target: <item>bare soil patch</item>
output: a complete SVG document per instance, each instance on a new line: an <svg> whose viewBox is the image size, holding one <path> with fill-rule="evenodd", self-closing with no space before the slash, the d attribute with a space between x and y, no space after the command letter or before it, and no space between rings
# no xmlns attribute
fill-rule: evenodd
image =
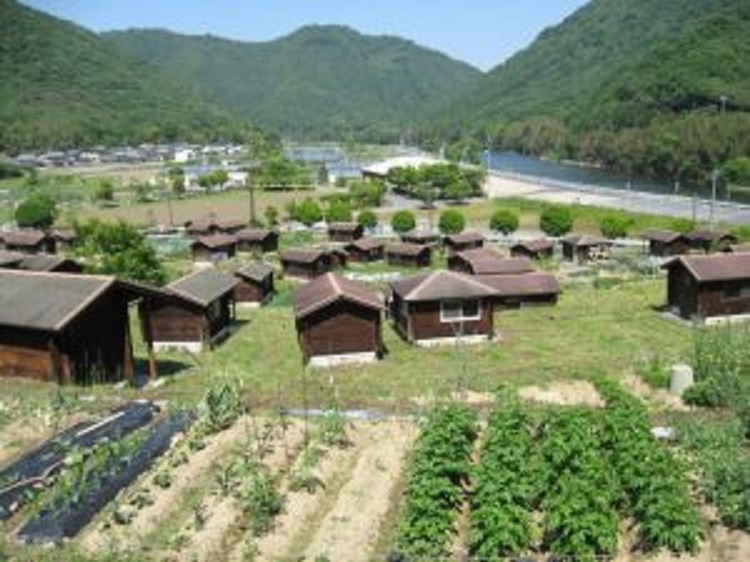
<svg viewBox="0 0 750 562"><path fill-rule="evenodd" d="M681 397L671 394L667 389L655 389L650 386L640 377L634 374L630 374L622 378L622 383L625 389L647 402L652 409L660 410L683 411L689 411L690 407L682 402Z"/></svg>
<svg viewBox="0 0 750 562"><path fill-rule="evenodd" d="M543 387L534 385L519 388L519 397L524 400L546 404L568 406L585 406L597 408L602 408L605 404L593 384L587 381L570 380L553 382Z"/></svg>

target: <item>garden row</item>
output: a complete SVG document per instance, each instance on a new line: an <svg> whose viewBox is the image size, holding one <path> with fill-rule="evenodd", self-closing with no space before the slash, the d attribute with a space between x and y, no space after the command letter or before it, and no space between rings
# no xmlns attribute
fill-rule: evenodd
<svg viewBox="0 0 750 562"><path fill-rule="evenodd" d="M476 416L464 406L449 406L438 410L427 423L418 442L409 481L403 519L399 529L398 550L408 560L448 557L456 542L458 509L467 501L470 508L468 535L463 540L470 556L479 560L504 560L509 557L547 554L581 560L615 556L620 548L620 534L625 521L633 521L634 551L653 552L664 549L675 553L696 552L702 537L701 520L688 484L687 471L673 451L653 438L645 406L615 385L605 383L599 388L608 404L603 412L576 408L536 411L524 407L510 394L499 397L479 444L479 460L472 464L471 459L479 428Z"/></svg>

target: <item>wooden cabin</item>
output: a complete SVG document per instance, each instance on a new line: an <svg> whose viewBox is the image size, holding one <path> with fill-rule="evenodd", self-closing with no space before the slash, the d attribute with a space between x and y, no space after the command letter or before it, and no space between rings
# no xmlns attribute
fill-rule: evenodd
<svg viewBox="0 0 750 562"><path fill-rule="evenodd" d="M407 341L423 345L429 345L454 342L458 339L462 342L471 343L490 340L494 337L493 310L496 291L471 276L451 271L442 271L417 275L390 282L391 298L389 308L391 317L397 330Z"/></svg>
<svg viewBox="0 0 750 562"><path fill-rule="evenodd" d="M382 320L383 302L381 296L361 282L350 280L333 273L327 273L304 285L298 287L293 296L293 307L299 344L305 361L315 365L324 366L345 363L373 361L382 356L384 348L382 337Z"/></svg>
<svg viewBox="0 0 750 562"><path fill-rule="evenodd" d="M172 283L165 288L166 298L152 307L148 316L149 327L156 349L182 349L196 353L208 348L212 348L228 336L235 314L235 290L240 282L238 278L218 271L213 268L205 268L190 274Z"/></svg>
<svg viewBox="0 0 750 562"><path fill-rule="evenodd" d="M24 258L28 254L22 254L18 252L13 252L4 250L0 250L0 268L7 269L18 269L18 267Z"/></svg>
<svg viewBox="0 0 750 562"><path fill-rule="evenodd" d="M346 245L345 249L349 255L349 259L353 262L366 263L384 260L384 249L385 245L383 241L371 238L361 238Z"/></svg>
<svg viewBox="0 0 750 562"><path fill-rule="evenodd" d="M563 257L567 260L583 264L588 262L604 260L609 258L612 242L604 238L591 235L573 235L562 239L562 247Z"/></svg>
<svg viewBox="0 0 750 562"><path fill-rule="evenodd" d="M386 262L391 266L402 267L423 268L430 267L432 259L431 247L427 245L422 245L406 243L394 244L386 246L385 251Z"/></svg>
<svg viewBox="0 0 750 562"><path fill-rule="evenodd" d="M427 245L431 246L439 243L440 238L438 234L427 231L414 230L400 235L401 242L405 244L422 245Z"/></svg>
<svg viewBox="0 0 750 562"><path fill-rule="evenodd" d="M52 251L55 253L72 250L78 244L79 238L74 229L54 229L49 235L52 241L54 247Z"/></svg>
<svg viewBox="0 0 750 562"><path fill-rule="evenodd" d="M83 265L74 260L58 255L39 253L41 254L24 255L17 268L22 270L44 272L69 273L75 273L79 274L84 272Z"/></svg>
<svg viewBox="0 0 750 562"><path fill-rule="evenodd" d="M686 235L675 231L663 229L649 229L642 232L641 238L648 243L648 254L655 257L669 257L687 254L691 249L691 244Z"/></svg>
<svg viewBox="0 0 750 562"><path fill-rule="evenodd" d="M554 253L554 241L542 238L529 241L522 241L511 246L510 251L511 257L520 258L522 257L534 260L549 259L553 257Z"/></svg>
<svg viewBox="0 0 750 562"><path fill-rule="evenodd" d="M685 319L710 322L717 319L744 317L750 318L750 254L740 253L736 254L718 254L707 256L681 256L661 266L667 270L667 306L675 314Z"/></svg>
<svg viewBox="0 0 750 562"><path fill-rule="evenodd" d="M450 270L471 275L515 275L535 271L534 265L529 258L507 258L495 251L485 248L481 248L458 253L448 258L448 266Z"/></svg>
<svg viewBox="0 0 750 562"><path fill-rule="evenodd" d="M235 289L235 300L238 305L245 306L260 306L266 303L272 298L275 291L274 284L274 271L273 267L265 263L257 262L239 267L232 272L235 277L239 279L239 283Z"/></svg>
<svg viewBox="0 0 750 562"><path fill-rule="evenodd" d="M54 253L54 242L44 231L35 229L20 229L0 233L4 249L8 251L24 253L24 254L47 253Z"/></svg>
<svg viewBox="0 0 750 562"><path fill-rule="evenodd" d="M364 234L364 227L356 222L334 222L329 224L327 229L328 237L331 242L350 242L362 238Z"/></svg>
<svg viewBox="0 0 750 562"><path fill-rule="evenodd" d="M329 272L333 269L333 267L330 254L320 249L291 249L282 252L280 258L283 272L286 277L297 279L309 280Z"/></svg>
<svg viewBox="0 0 750 562"><path fill-rule="evenodd" d="M225 234L229 235L234 234L245 228L246 224L244 221L235 219L218 220L215 216L210 216L188 221L184 224L188 235L195 238L220 234Z"/></svg>
<svg viewBox="0 0 750 562"><path fill-rule="evenodd" d="M238 231L235 235L238 241L237 248L237 252L246 252L258 255L262 255L266 253L278 251L279 237L279 233L272 230L254 228L256 229L245 229Z"/></svg>
<svg viewBox="0 0 750 562"><path fill-rule="evenodd" d="M482 234L475 232L463 232L463 233L445 236L443 240L443 244L447 250L449 256L460 252L480 248L484 247L485 239Z"/></svg>
<svg viewBox="0 0 750 562"><path fill-rule="evenodd" d="M236 235L216 234L214 235L202 236L193 241L190 245L192 258L194 262L206 262L213 263L229 259L236 255L238 241Z"/></svg>
<svg viewBox="0 0 750 562"><path fill-rule="evenodd" d="M490 275L476 277L479 281L495 290L497 294L493 300L496 309L516 309L530 306L553 305L557 303L561 290L560 283L554 275L546 272L533 272L516 275Z"/></svg>
<svg viewBox="0 0 750 562"><path fill-rule="evenodd" d="M163 297L159 290L118 280L114 277L10 270L0 270L0 376L29 378L50 382L88 384L100 382L115 382L125 379L134 380L135 373L129 312L129 304L135 301L150 303ZM144 329L143 336L150 351L151 345L150 332ZM150 375L155 376L155 364L151 356Z"/></svg>
<svg viewBox="0 0 750 562"><path fill-rule="evenodd" d="M690 246L694 250L709 253L716 251L721 251L729 245L737 243L737 237L727 232L704 229L695 229L687 234L686 238Z"/></svg>

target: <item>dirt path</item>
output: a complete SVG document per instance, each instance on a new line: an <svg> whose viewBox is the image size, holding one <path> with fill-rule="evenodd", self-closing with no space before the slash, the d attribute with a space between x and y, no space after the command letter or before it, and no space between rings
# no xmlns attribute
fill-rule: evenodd
<svg viewBox="0 0 750 562"><path fill-rule="evenodd" d="M364 450L358 459L350 480L343 486L334 505L322 521L305 552L305 560L314 560L320 556L325 556L332 562L367 562L377 542L386 515L390 508L392 491L398 482L406 456L417 435L417 429L411 424L392 422L383 422L373 426L368 436Z"/></svg>
<svg viewBox="0 0 750 562"><path fill-rule="evenodd" d="M193 525L192 531L187 541L174 558L167 559L189 562L201 562L211 560L226 560L225 554L233 549L234 544L241 534L240 528L244 518L234 499L217 496L212 496L203 503L205 518L199 526ZM277 428L271 444L272 450L262 461L273 473L286 472L291 468L304 440L304 430L301 423L293 423L284 431Z"/></svg>
<svg viewBox="0 0 750 562"><path fill-rule="evenodd" d="M169 466L169 457L163 460L156 468L151 470L131 489L135 490L147 488L154 502L138 510L129 526L113 527L107 530L106 535L95 528L85 533L80 540L81 547L89 551L110 547L113 543L125 548L133 547L150 534L158 524L183 507L181 499L196 492L206 484L205 477L234 447L238 446L251 435L252 419L243 417L230 428L212 437L204 449L193 453L187 450L188 462L174 468ZM169 472L172 481L169 488L162 489L152 483L153 475L162 470Z"/></svg>

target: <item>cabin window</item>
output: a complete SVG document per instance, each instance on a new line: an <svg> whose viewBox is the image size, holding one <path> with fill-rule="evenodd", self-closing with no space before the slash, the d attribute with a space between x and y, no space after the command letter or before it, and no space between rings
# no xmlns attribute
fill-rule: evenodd
<svg viewBox="0 0 750 562"><path fill-rule="evenodd" d="M744 285L742 286L735 286L729 287L725 289L723 295L725 300L743 298L750 298L750 285Z"/></svg>
<svg viewBox="0 0 750 562"><path fill-rule="evenodd" d="M480 300L472 300L460 301L456 300L454 301L441 301L441 322L447 323L463 321L475 321L480 319L481 315Z"/></svg>

